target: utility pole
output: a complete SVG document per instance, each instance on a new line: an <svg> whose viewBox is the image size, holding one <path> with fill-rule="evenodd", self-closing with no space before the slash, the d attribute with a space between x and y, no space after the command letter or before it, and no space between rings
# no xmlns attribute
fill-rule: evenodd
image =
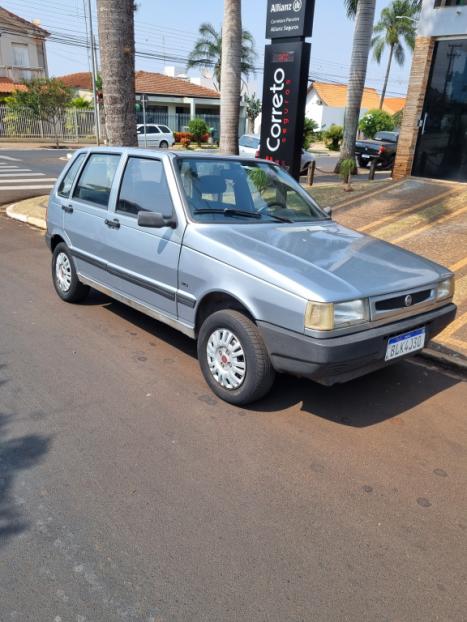
<svg viewBox="0 0 467 622"><path fill-rule="evenodd" d="M90 27L89 31L90 39L91 65L92 69L91 73L94 109L96 132L96 137L97 145L100 145L100 117L99 104L96 90L97 70L96 48L93 30L91 4L91 0L87 0L89 15L89 21Z"/></svg>

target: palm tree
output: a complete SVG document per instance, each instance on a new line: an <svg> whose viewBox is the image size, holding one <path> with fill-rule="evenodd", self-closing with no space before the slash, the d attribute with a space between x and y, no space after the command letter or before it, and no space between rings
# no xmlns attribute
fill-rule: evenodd
<svg viewBox="0 0 467 622"><path fill-rule="evenodd" d="M219 90L221 78L222 38L222 31L218 32L212 24L208 23L203 23L199 28L199 34L200 36L188 58L187 69L200 67L212 70L213 74L213 81L216 89ZM246 78L255 71L254 65L256 58L254 39L251 33L247 30L243 30L241 44L241 74Z"/></svg>
<svg viewBox="0 0 467 622"><path fill-rule="evenodd" d="M242 49L241 0L224 0L224 15L222 37L221 76L220 127L220 152L236 155L238 154L238 134L240 110L241 86Z"/></svg>
<svg viewBox="0 0 467 622"><path fill-rule="evenodd" d="M339 161L336 166L336 172L339 172L341 162L350 159L355 159L355 146L362 98L364 88L374 20L376 0L344 0L348 16L355 17L355 25L350 73L344 122L344 132Z"/></svg>
<svg viewBox="0 0 467 622"><path fill-rule="evenodd" d="M137 146L135 99L135 51L134 28L134 0L97 0L98 24L105 122L108 142L112 145Z"/></svg>
<svg viewBox="0 0 467 622"><path fill-rule="evenodd" d="M405 52L403 42L412 51L414 50L416 33L416 17L419 11L416 3L411 0L393 0L392 4L382 10L380 20L374 27L374 36L371 43L375 60L380 64L385 47L389 46L389 55L384 84L381 95L379 108L382 109L386 93L392 62L394 58L399 66L403 66L405 59Z"/></svg>
<svg viewBox="0 0 467 622"><path fill-rule="evenodd" d="M248 120L248 133L254 134L255 122L257 118L261 113L262 109L262 103L260 99L256 97L255 93L252 95L244 95L244 101L246 108L246 112Z"/></svg>

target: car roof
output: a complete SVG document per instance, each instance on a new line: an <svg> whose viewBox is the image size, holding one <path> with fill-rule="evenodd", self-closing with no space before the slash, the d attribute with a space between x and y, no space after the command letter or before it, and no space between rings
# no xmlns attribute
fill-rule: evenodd
<svg viewBox="0 0 467 622"><path fill-rule="evenodd" d="M241 155L236 156L232 155L228 155L207 153L194 153L190 151L171 151L138 147L99 146L89 146L78 150L74 153L109 153L113 154L117 153L132 155L141 155L143 154L155 156L159 159L167 159L174 160L188 157L191 159L213 159L252 162L250 160ZM256 162L261 162L269 164L276 164L273 162L262 159L255 159Z"/></svg>

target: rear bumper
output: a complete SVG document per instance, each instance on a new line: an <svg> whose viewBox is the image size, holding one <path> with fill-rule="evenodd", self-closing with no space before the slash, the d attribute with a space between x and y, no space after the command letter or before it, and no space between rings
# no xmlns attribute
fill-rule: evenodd
<svg viewBox="0 0 467 622"><path fill-rule="evenodd" d="M263 322L257 322L276 371L309 378L326 385L345 382L390 364L384 360L388 341L390 337L421 327L425 327L427 342L444 329L455 317L457 307L453 304L449 304L436 310L376 328L344 336L324 339L318 339L297 333Z"/></svg>

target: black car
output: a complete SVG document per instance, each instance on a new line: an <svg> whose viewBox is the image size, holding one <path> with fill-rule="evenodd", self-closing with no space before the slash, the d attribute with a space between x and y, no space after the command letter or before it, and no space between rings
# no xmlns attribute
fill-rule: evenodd
<svg viewBox="0 0 467 622"><path fill-rule="evenodd" d="M394 163L397 149L397 145L400 133L392 131L382 131L376 133L374 139L370 140L362 140L356 142L356 156L360 167L366 167L371 163L373 159L377 159L377 165L385 169L391 169Z"/></svg>

